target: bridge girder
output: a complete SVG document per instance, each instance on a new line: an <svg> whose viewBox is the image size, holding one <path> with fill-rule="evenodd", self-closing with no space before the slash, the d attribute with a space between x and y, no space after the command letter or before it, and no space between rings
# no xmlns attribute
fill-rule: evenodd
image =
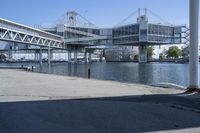
<svg viewBox="0 0 200 133"><path fill-rule="evenodd" d="M60 41L53 39L48 38L39 36L32 34L27 33L18 31L17 30L7 29L9 28L0 27L0 40L4 41L8 41L20 43L29 44L39 46L55 48L64 48L64 43L61 41Z"/></svg>
<svg viewBox="0 0 200 133"><path fill-rule="evenodd" d="M33 45L45 47L55 48L62 49L64 48L64 42L63 37L46 32L41 30L24 25L13 22L8 20L2 19L0 17L0 40L2 41L6 41L19 43Z"/></svg>

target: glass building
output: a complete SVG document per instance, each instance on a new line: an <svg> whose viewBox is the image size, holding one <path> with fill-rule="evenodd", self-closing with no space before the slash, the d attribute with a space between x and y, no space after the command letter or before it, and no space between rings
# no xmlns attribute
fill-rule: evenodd
<svg viewBox="0 0 200 133"><path fill-rule="evenodd" d="M158 24L148 24L147 22L147 28L145 29L140 29L141 24L136 24L119 27L113 29L113 44L116 45L137 45L140 43L145 43L148 45L168 44L178 44L182 43L182 26L169 26Z"/></svg>
<svg viewBox="0 0 200 133"><path fill-rule="evenodd" d="M96 45L94 46L103 45L109 45L114 46L118 45L123 46L138 46L139 48L139 58L140 62L146 62L147 60L147 52L146 47L149 46L157 45L178 44L182 44L183 36L182 36L184 33L183 28L186 26L177 26L171 25L157 24L151 23L148 21L147 14L142 15L138 16L137 21L136 23L117 27L104 29L100 28L94 28L81 26L77 26L76 24L77 20L76 15L78 15L73 12L71 12L69 18L69 25L62 24L58 24L51 32L63 36L65 39L65 43L66 47L71 46L75 46L82 47Z"/></svg>

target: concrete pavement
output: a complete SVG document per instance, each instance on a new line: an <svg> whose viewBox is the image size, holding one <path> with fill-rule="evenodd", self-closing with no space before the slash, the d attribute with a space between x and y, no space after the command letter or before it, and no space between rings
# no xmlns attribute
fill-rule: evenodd
<svg viewBox="0 0 200 133"><path fill-rule="evenodd" d="M0 70L0 120L0 132L3 133L83 133L122 133L145 132L193 132L200 133L200 98L199 94L195 94L191 95L187 94L183 94L184 90L151 87L143 85L127 84L107 81L91 80L69 77L33 73L16 70Z"/></svg>

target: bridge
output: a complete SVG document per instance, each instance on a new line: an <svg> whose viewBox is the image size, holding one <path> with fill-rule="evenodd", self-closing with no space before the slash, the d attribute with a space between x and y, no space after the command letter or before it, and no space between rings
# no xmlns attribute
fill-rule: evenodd
<svg viewBox="0 0 200 133"><path fill-rule="evenodd" d="M64 49L65 45L64 44L64 38L61 36L57 35L47 32L34 28L24 25L14 22L0 18L0 39L1 41L5 41L17 43L21 43L23 44L39 46L40 48L40 58L42 58L42 49L48 49L48 52L50 58L50 49ZM50 60L49 58L49 62L50 64Z"/></svg>
<svg viewBox="0 0 200 133"><path fill-rule="evenodd" d="M34 45L40 47L40 54L42 54L42 49L48 49L49 59L50 64L50 49L60 49L69 51L69 59L71 56L71 51L73 51L76 59L77 57L77 52L81 50L87 52L89 49L89 54L95 50L93 46L111 46L109 47L118 46L139 46L139 62L143 63L147 62L147 46L159 45L180 44L186 44L189 42L188 37L189 37L188 28L184 25L176 26L171 24L151 23L148 18L147 13L155 14L153 12L147 9L138 9L130 15L118 25L112 28L99 28L85 18L79 14L73 11L67 13L64 22L58 22L54 27L37 29L24 25L7 20L3 19L0 19L0 40L12 42L17 43L21 43L29 45ZM128 19L137 14L137 22L124 25L122 25L124 21ZM81 18L87 22L81 25L78 21ZM86 55L85 59L87 59L87 53ZM42 57L42 55L39 56Z"/></svg>
<svg viewBox="0 0 200 133"><path fill-rule="evenodd" d="M46 47L61 49L65 48L64 47L64 41L63 43L64 38L60 36L47 32L34 28L20 24L7 20L0 18L0 40L4 41L8 41L13 42L22 43L26 44L39 46Z"/></svg>
<svg viewBox="0 0 200 133"><path fill-rule="evenodd" d="M95 48L92 46L101 46L101 45L113 47L116 46L137 46L139 49L139 63L147 63L147 46L164 45L180 44L184 44L188 45L189 41L189 29L184 25L175 25L167 23L162 19L163 23L152 23L149 19L147 14L151 14L161 19L151 11L147 9L138 9L132 13L124 20L118 25L114 27L110 28L99 28L86 19L85 18L87 25L76 22L84 17L79 14L73 11L67 13L65 17L67 19L62 22L58 22L54 27L50 28L42 29L48 32L63 36L66 47L69 51L75 51L75 56L78 50L79 51L86 48L89 49L88 47ZM133 21L129 24L123 24L126 20L131 18L136 16L136 22Z"/></svg>

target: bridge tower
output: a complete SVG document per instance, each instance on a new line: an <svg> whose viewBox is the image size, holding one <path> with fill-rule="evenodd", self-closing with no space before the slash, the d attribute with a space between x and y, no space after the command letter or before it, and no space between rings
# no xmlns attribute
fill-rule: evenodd
<svg viewBox="0 0 200 133"><path fill-rule="evenodd" d="M147 31L148 33L148 19L147 14L147 10L146 8L144 9L138 9L138 16L137 21L139 25L139 43L140 41L139 48L139 63L146 63L147 61L147 48L146 44L148 40Z"/></svg>
<svg viewBox="0 0 200 133"><path fill-rule="evenodd" d="M67 25L70 26L76 26L77 20L77 18L78 14L74 11L69 11L71 12L67 12Z"/></svg>

